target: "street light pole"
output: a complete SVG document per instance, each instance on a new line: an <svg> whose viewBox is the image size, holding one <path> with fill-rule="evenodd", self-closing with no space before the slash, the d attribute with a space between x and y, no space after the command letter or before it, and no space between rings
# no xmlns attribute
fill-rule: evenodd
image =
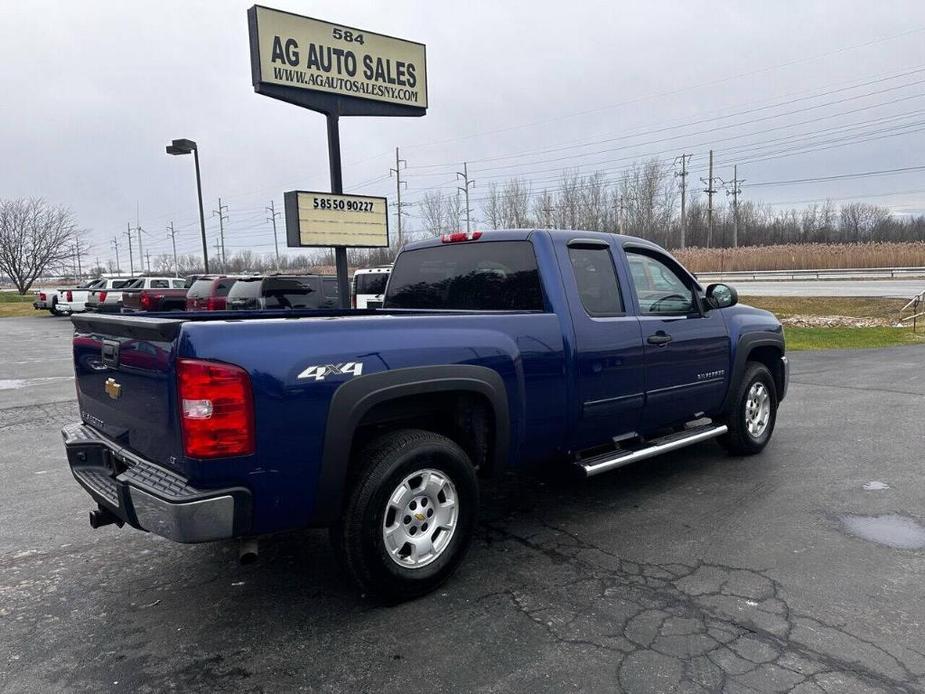
<svg viewBox="0 0 925 694"><path fill-rule="evenodd" d="M197 187L203 256L204 268L205 273L209 274L209 265L207 243L201 182L200 166L198 154L198 146L194 141L187 139L174 139L171 144L166 147L166 153L173 155L181 155L193 153L194 157Z"/></svg>

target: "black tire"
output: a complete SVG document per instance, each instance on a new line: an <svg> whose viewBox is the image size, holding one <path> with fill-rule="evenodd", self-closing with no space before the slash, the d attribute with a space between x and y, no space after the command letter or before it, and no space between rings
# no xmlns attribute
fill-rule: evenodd
<svg viewBox="0 0 925 694"><path fill-rule="evenodd" d="M764 364L749 361L737 388L730 411L725 420L729 432L719 438L719 442L733 455L753 455L762 451L769 441L774 429L778 404L775 382L768 368ZM746 415L749 394L753 386L759 382L764 386L769 396L770 409L766 425L759 435L753 435L748 429Z"/></svg>
<svg viewBox="0 0 925 694"><path fill-rule="evenodd" d="M361 591L392 603L413 599L434 590L452 574L462 561L470 543L477 522L479 493L475 469L463 449L447 437L424 430L405 429L386 434L367 445L355 459L364 465L351 481L341 519L331 529L331 539L339 559ZM455 528L443 550L428 564L413 569L401 566L389 555L383 535L389 498L406 477L422 469L436 470L452 482L456 493L457 512Z"/></svg>

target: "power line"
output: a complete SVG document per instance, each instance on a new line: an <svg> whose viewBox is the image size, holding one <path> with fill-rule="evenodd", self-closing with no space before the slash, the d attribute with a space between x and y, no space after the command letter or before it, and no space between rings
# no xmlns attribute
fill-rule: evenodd
<svg viewBox="0 0 925 694"><path fill-rule="evenodd" d="M687 120L681 123L622 134L616 137L591 140L549 148L527 150L517 153L481 158L469 159L470 163L478 163L552 153L620 141L648 135L652 135L754 113L765 110L772 109L880 83L925 72L925 65L912 70L858 83L845 87L814 93L810 95L778 102L763 106L691 121ZM886 89L848 97L808 107L766 117L766 119L781 117L841 103L920 84L920 81L900 85ZM446 167L446 163L417 165L408 168L414 170L428 168ZM746 121L741 123L720 126L714 130L747 124L755 121ZM707 130L692 134L700 134L713 131Z"/></svg>
<svg viewBox="0 0 925 694"><path fill-rule="evenodd" d="M770 181L766 181L749 184L747 187L751 188L756 187L786 185L849 179L888 175L925 170L925 165L918 165L891 169L877 170L817 177Z"/></svg>
<svg viewBox="0 0 925 694"><path fill-rule="evenodd" d="M916 27L902 32L843 47L827 52L805 57L774 65L734 74L725 77L690 85L677 89L653 93L614 104L547 119L452 138L408 146L412 148L446 144L453 142L462 141L491 134L496 134L546 124L593 113L609 110L651 99L664 97L717 85L730 81L807 62L907 36L925 30L925 27Z"/></svg>

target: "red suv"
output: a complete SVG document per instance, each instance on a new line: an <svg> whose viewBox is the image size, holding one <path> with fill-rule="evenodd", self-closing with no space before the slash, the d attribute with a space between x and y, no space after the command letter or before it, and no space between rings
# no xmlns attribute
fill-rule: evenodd
<svg viewBox="0 0 925 694"><path fill-rule="evenodd" d="M226 298L231 288L238 278L225 276L207 276L196 279L189 288L186 299L186 311L214 311L226 309Z"/></svg>

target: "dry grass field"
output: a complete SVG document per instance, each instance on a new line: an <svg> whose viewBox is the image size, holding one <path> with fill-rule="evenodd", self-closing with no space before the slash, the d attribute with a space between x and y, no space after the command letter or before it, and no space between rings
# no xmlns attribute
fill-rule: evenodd
<svg viewBox="0 0 925 694"><path fill-rule="evenodd" d="M32 306L32 302L34 299L34 294L30 292L23 296L14 291L0 291L0 317L19 316L48 316L48 312L43 312L35 311Z"/></svg>
<svg viewBox="0 0 925 694"><path fill-rule="evenodd" d="M833 269L846 268L915 267L925 267L925 242L837 244L799 244L741 247L733 249L701 248L676 249L672 253L692 272L708 272L750 270Z"/></svg>

